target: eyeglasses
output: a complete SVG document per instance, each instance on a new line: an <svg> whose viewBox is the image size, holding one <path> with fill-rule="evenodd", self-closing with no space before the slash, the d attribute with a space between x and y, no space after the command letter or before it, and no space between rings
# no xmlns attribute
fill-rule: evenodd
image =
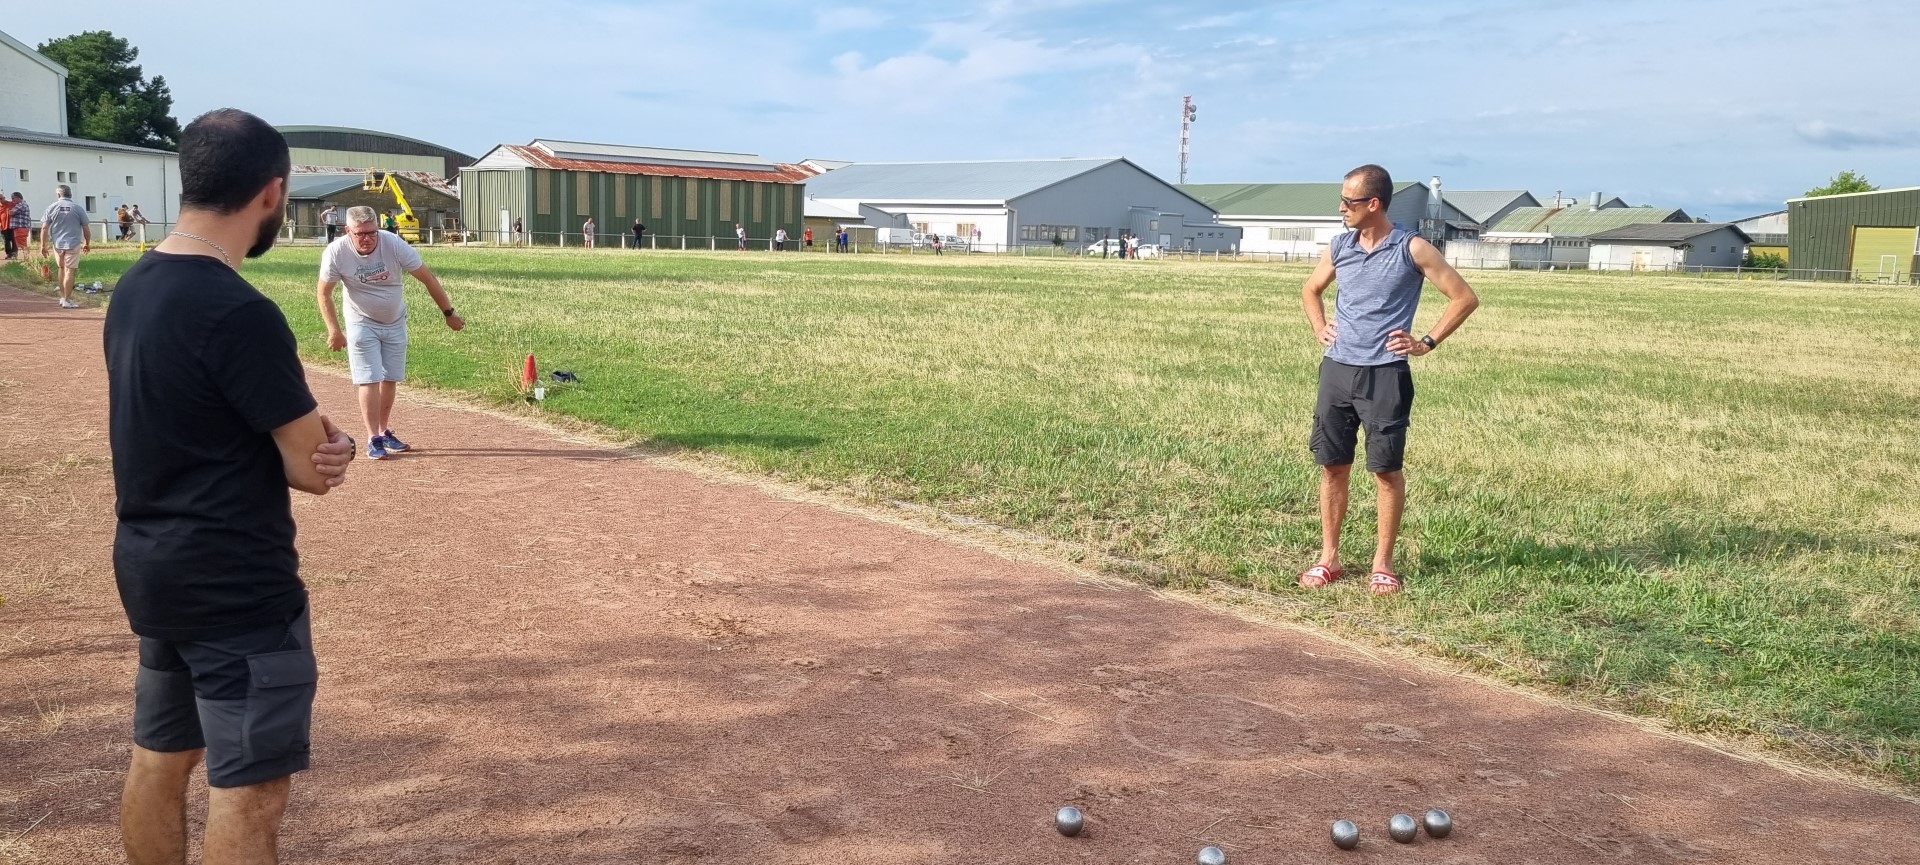
<svg viewBox="0 0 1920 865"><path fill-rule="evenodd" d="M1377 199L1377 197L1371 196L1356 198L1351 198L1344 196L1340 196L1341 202L1350 209L1358 209L1368 201Z"/></svg>
<svg viewBox="0 0 1920 865"><path fill-rule="evenodd" d="M378 229L365 231L352 231L346 232L350 235L357 238L364 237L375 237L378 233Z"/></svg>

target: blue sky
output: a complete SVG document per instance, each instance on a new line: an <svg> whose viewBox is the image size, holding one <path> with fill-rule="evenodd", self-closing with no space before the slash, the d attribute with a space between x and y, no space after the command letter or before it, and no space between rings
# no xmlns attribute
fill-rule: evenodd
<svg viewBox="0 0 1920 865"><path fill-rule="evenodd" d="M188 1L171 4L12 4L0 27L27 44L88 29L109 29L135 42L147 73L167 76L180 118L229 104L280 122L360 126L419 137L478 155L495 144L544 137L750 152L776 159L900 160L1123 155L1170 180L1176 173L1180 97L1191 94L1198 106L1189 179L1196 182L1333 180L1360 162L1381 162L1402 180L1440 175L1448 188L1526 188L1538 194L1603 192L1725 219L1771 209L1843 169L1859 170L1881 186L1920 186L1920 73L1908 44L1920 27L1920 0L1608 0L1429 2L1124 3L1098 0L950 3L664 3L635 0L464 0L458 4Z"/></svg>

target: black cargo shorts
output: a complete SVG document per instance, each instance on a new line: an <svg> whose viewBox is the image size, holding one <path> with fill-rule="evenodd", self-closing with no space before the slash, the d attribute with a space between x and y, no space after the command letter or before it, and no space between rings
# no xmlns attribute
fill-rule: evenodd
<svg viewBox="0 0 1920 865"><path fill-rule="evenodd" d="M1376 366L1352 366L1323 357L1319 372L1319 387L1309 444L1320 466L1350 465L1355 461L1357 431L1364 425L1366 432L1367 470L1376 473L1402 470L1414 390L1409 364L1403 360Z"/></svg>
<svg viewBox="0 0 1920 865"><path fill-rule="evenodd" d="M134 743L157 752L178 752L204 747L209 786L223 788L249 786L308 769L311 716L317 684L317 666L311 640L309 614L304 607L295 618L243 634L204 641L173 641L141 637L139 649L140 661L135 683Z"/></svg>

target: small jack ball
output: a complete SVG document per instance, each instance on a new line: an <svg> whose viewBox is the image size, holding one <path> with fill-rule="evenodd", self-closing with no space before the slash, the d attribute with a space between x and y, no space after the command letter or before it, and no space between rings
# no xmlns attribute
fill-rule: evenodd
<svg viewBox="0 0 1920 865"><path fill-rule="evenodd" d="M1200 850L1196 858L1197 865L1226 865L1227 859L1225 852L1216 846L1208 846Z"/></svg>
<svg viewBox="0 0 1920 865"><path fill-rule="evenodd" d="M1434 808L1427 811L1424 816L1423 823L1425 830L1430 837L1438 839L1447 837L1453 829L1453 823L1451 817L1445 810Z"/></svg>
<svg viewBox="0 0 1920 865"><path fill-rule="evenodd" d="M1331 839L1338 848L1345 850L1350 850L1355 848L1359 842L1359 831L1357 825L1350 820L1341 819L1333 823L1331 830Z"/></svg>
<svg viewBox="0 0 1920 865"><path fill-rule="evenodd" d="M1413 818L1406 814L1395 814L1389 819L1389 834L1393 840L1402 843L1411 843L1416 837L1418 828Z"/></svg>
<svg viewBox="0 0 1920 865"><path fill-rule="evenodd" d="M1058 809L1055 816L1056 827L1061 834L1070 837L1078 835L1084 826L1084 819L1080 810L1072 806L1065 806Z"/></svg>

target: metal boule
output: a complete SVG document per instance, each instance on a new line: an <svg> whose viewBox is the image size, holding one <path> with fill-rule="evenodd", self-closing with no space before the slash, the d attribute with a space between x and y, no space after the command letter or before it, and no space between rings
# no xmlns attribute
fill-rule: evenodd
<svg viewBox="0 0 1920 865"><path fill-rule="evenodd" d="M1342 819L1334 822L1331 828L1331 838L1336 847L1345 850L1350 850L1355 848L1359 842L1359 831L1357 825L1351 820Z"/></svg>
<svg viewBox="0 0 1920 865"><path fill-rule="evenodd" d="M1055 817L1056 828L1063 835L1071 837L1080 834L1084 825L1084 817L1080 810L1072 806L1063 806L1057 810Z"/></svg>
<svg viewBox="0 0 1920 865"><path fill-rule="evenodd" d="M1453 829L1453 822L1450 815L1444 810L1437 808L1427 810L1423 819L1423 826L1430 837L1438 839L1447 837Z"/></svg>
<svg viewBox="0 0 1920 865"><path fill-rule="evenodd" d="M1404 843L1411 843L1417 836L1418 826L1412 816L1405 814L1395 814L1389 819L1388 831L1391 838L1397 842Z"/></svg>
<svg viewBox="0 0 1920 865"><path fill-rule="evenodd" d="M1227 857L1224 851L1215 846L1208 846L1201 849L1196 858L1197 865L1226 865Z"/></svg>

